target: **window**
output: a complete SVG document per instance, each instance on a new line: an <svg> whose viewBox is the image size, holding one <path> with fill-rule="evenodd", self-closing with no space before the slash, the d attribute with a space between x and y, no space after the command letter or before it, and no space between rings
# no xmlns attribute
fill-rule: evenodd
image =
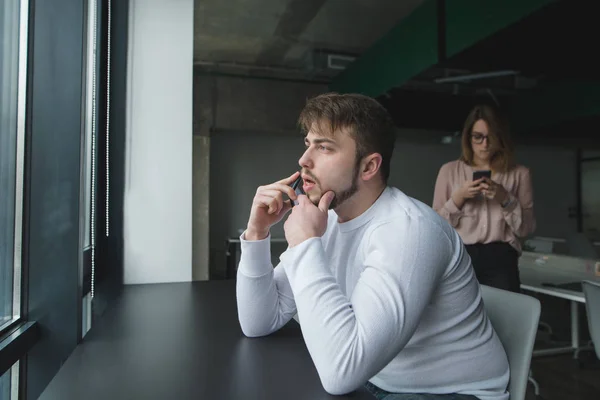
<svg viewBox="0 0 600 400"><path fill-rule="evenodd" d="M8 370L2 375L0 377L0 400L9 400L18 399L18 391L19 369L19 362L17 362Z"/></svg>
<svg viewBox="0 0 600 400"><path fill-rule="evenodd" d="M0 70L0 140L0 332L20 317L21 275L21 241L24 135L25 87L27 15L27 1L0 1L0 8Z"/></svg>

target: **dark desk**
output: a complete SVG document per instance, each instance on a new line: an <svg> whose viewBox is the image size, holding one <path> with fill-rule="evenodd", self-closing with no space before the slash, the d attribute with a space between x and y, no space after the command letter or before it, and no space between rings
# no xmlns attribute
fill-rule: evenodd
<svg viewBox="0 0 600 400"><path fill-rule="evenodd" d="M244 337L239 327L235 298L235 282L230 280L192 283L127 286L122 295L88 334L82 344L78 346L40 398L41 400L148 399L227 399L262 400L375 399L364 389L347 396L329 396L322 387L315 368L304 343L299 326L294 320L278 332L268 337L251 339Z"/></svg>

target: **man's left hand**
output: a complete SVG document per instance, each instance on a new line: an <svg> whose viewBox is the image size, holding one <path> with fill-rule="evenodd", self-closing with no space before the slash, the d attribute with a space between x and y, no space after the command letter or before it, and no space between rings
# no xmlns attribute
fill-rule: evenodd
<svg viewBox="0 0 600 400"><path fill-rule="evenodd" d="M285 237L290 247L298 245L308 239L315 237L321 237L325 232L327 227L328 211L330 205L335 196L334 192L330 191L322 196L317 207L310 201L306 195L298 195L298 205L294 206L291 213L284 224Z"/></svg>
<svg viewBox="0 0 600 400"><path fill-rule="evenodd" d="M507 190L500 184L495 182L490 179L486 179L485 183L482 184L482 192L487 198L492 199L500 203L500 204L504 204L509 198L509 194Z"/></svg>

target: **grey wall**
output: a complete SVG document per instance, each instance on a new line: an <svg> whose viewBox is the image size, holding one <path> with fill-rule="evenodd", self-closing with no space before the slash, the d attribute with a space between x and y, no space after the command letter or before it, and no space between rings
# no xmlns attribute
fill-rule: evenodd
<svg viewBox="0 0 600 400"><path fill-rule="evenodd" d="M598 150L588 150L582 152L582 157L585 158L591 158L600 157L600 151Z"/></svg>
<svg viewBox="0 0 600 400"><path fill-rule="evenodd" d="M280 179L294 171L303 147L301 137L253 136L228 134L212 138L212 167L218 166L220 176L217 184L213 181L212 194L215 202L211 208L211 214L215 222L211 227L212 238L223 238L229 235L237 235L238 228L244 228L250 208L250 203L257 186ZM538 223L537 235L563 238L566 232L575 231L575 220L568 217L569 207L575 206L575 156L573 151L557 149L523 148L518 151L518 160L532 169L535 207ZM458 157L459 149L453 146L412 143L399 138L392 160L392 169L389 184L398 187L407 194L428 204L432 203L435 180L441 165ZM283 236L281 226L272 230L272 236Z"/></svg>
<svg viewBox="0 0 600 400"><path fill-rule="evenodd" d="M325 91L327 86L319 84L264 79L201 75L196 75L194 81L194 164L209 169L209 179L205 179L206 171L194 170L193 209L193 233L192 263L194 271L205 271L209 262L219 276L225 263L225 239L229 236L237 236L238 229L245 227L252 197L247 194L256 191L256 183L277 179L283 171L292 171L296 168L298 155L303 146L296 128L296 120L307 99ZM210 252L209 259L205 253L207 246L205 237L209 238ZM282 236L282 232L275 229L273 235ZM197 138L210 136L210 140ZM210 215L207 225L205 215Z"/></svg>
<svg viewBox="0 0 600 400"><path fill-rule="evenodd" d="M194 82L195 97L194 114L195 133L199 133L204 129L212 129L211 136L218 132L225 132L236 131L262 133L266 132L289 133L293 132L295 128L295 121L307 98L311 97L326 90L326 85L266 79L197 75Z"/></svg>
<svg viewBox="0 0 600 400"><path fill-rule="evenodd" d="M195 132L210 135L210 177L209 182L210 196L210 263L220 276L225 264L225 238L239 236L239 230L245 228L253 196L257 186L275 181L292 173L298 166L297 162L303 149L303 140L295 129L295 122L306 98L325 90L325 86L251 79L213 77L196 77ZM576 230L575 218L569 218L569 208L576 206L575 187L575 150L549 147L521 146L517 152L517 160L532 169L535 206L538 225L535 235L561 238ZM402 131L399 136L392 161L390 184L399 188L409 195L428 204L432 203L435 180L441 165L458 157L460 152L459 144L444 145L440 143L442 134L434 132ZM283 237L282 224L272 229L272 237ZM285 249L285 245L274 245L274 254Z"/></svg>
<svg viewBox="0 0 600 400"><path fill-rule="evenodd" d="M577 231L575 208L577 204L577 189L576 158L575 150L549 147L542 147L524 146L517 149L517 159L531 169L534 193L534 207L537 220L537 229L534 235L558 238L564 238Z"/></svg>

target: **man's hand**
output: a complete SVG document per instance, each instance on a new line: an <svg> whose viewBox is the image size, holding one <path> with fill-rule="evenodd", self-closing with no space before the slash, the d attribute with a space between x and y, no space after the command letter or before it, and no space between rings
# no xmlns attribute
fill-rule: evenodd
<svg viewBox="0 0 600 400"><path fill-rule="evenodd" d="M488 199L492 199L500 203L500 204L504 204L509 198L508 192L502 185L491 180L486 177L484 183L480 186L482 186L482 192Z"/></svg>
<svg viewBox="0 0 600 400"><path fill-rule="evenodd" d="M266 238L269 233L270 227L279 222L283 217L292 207L290 200L283 200L284 192L290 199L295 200L297 196L294 191L290 186L298 176L298 171L284 179L266 186L261 186L258 188L252 204L250 215L245 236L245 240L260 240Z"/></svg>
<svg viewBox="0 0 600 400"><path fill-rule="evenodd" d="M290 247L294 247L308 239L315 237L321 237L325 232L327 227L328 211L330 204L336 195L330 190L321 197L318 207L311 202L306 195L302 195L298 196L298 200L299 204L293 208L291 213L284 225L285 236Z"/></svg>

